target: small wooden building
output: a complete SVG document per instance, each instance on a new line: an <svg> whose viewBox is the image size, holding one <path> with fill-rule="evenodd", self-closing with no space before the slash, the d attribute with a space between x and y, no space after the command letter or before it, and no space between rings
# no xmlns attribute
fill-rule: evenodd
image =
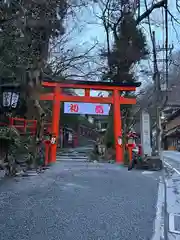
<svg viewBox="0 0 180 240"><path fill-rule="evenodd" d="M162 125L163 130L162 139L165 151L166 150L180 150L180 108L177 109L169 115L166 120Z"/></svg>

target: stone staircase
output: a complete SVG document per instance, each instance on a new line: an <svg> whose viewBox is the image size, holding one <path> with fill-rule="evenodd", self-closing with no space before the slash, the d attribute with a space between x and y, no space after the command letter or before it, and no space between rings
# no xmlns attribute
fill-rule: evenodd
<svg viewBox="0 0 180 240"><path fill-rule="evenodd" d="M75 148L73 148L63 149L58 151L56 160L59 161L64 161L81 162L85 162L89 161L89 156L93 148L93 146L91 145L87 146Z"/></svg>

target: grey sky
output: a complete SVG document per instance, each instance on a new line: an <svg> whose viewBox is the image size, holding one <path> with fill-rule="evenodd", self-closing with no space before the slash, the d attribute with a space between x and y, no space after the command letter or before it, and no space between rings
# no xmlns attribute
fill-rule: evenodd
<svg viewBox="0 0 180 240"><path fill-rule="evenodd" d="M71 41L70 45L74 46L79 51L83 51L92 45L95 41L99 42L98 46L94 49L93 54L96 55L101 47L105 46L105 35L104 30L99 19L96 17L92 8L84 8L83 11L77 12L76 21L74 19L71 21L68 20L68 25L72 30L72 26L74 26L74 29L70 36ZM157 8L150 16L152 24L154 22L159 26L152 25L152 30L155 30L156 34L156 40L157 44L162 45L164 42L164 33L163 27L164 27L162 10ZM176 31L173 28L169 17L169 44L174 43L175 50L179 50L179 39L178 32L180 32L180 28L178 24L174 22L174 24ZM177 12L175 4L175 0L171 0L169 3L169 10L175 17L179 15ZM142 24L142 26L146 35L150 50L152 46L149 33L149 29L147 24ZM143 65L151 71L152 65L151 55L147 61L142 61L142 65ZM146 85L151 80L146 77L148 76L143 76L139 75L137 69L137 75L142 82ZM144 4L144 0L141 0L141 14L145 9ZM97 14L99 11L97 7L95 10ZM149 0L148 5L153 1Z"/></svg>

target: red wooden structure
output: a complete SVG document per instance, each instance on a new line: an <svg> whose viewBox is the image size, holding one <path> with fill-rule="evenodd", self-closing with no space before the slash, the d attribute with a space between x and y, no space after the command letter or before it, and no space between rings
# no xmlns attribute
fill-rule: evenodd
<svg viewBox="0 0 180 240"><path fill-rule="evenodd" d="M127 136L128 140L128 143L126 145L128 151L129 157L129 161L132 161L133 156L133 152L132 152L135 147L139 148L138 149L138 156L140 156L141 158L142 154L142 148L141 144L137 144L136 141L140 136L135 132L130 132Z"/></svg>
<svg viewBox="0 0 180 240"><path fill-rule="evenodd" d="M121 138L122 140L122 128L121 117L120 104L136 104L136 98L126 98L121 95L125 91L134 91L142 84L138 83L127 84L125 83L96 82L88 81L72 81L52 82L43 82L42 86L47 87L54 88L54 91L51 93L46 93L41 95L41 100L49 100L53 101L53 106L52 129L52 134L58 138L59 131L60 109L60 102L77 102L92 103L96 103L113 104L114 108L114 132L115 138L116 160L117 163L123 163L123 148ZM65 94L62 90L63 88L74 89L85 89L85 92L84 96L72 96ZM111 96L107 97L98 97L90 96L90 90L101 90L108 91L112 92ZM55 162L56 158L57 144L53 144L51 147L51 153L50 162Z"/></svg>
<svg viewBox="0 0 180 240"><path fill-rule="evenodd" d="M35 120L27 120L23 118L9 118L9 119L8 123L4 124L6 123L0 122L0 126L12 126L16 128L19 132L19 133L23 135L24 134L28 134L26 133L33 135L37 134L36 133L37 125L37 121Z"/></svg>

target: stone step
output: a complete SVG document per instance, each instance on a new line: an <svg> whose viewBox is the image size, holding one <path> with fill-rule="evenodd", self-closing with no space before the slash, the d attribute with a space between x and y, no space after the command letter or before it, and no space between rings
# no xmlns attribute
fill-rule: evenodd
<svg viewBox="0 0 180 240"><path fill-rule="evenodd" d="M63 155L57 155L58 159L59 157L62 158L72 158L76 159L81 158L88 158L88 156L83 155L85 156L81 156L67 155L69 156Z"/></svg>
<svg viewBox="0 0 180 240"><path fill-rule="evenodd" d="M76 153L60 153L56 155L59 156L87 156L87 154L85 153L80 153L76 152L78 153L74 152Z"/></svg>
<svg viewBox="0 0 180 240"><path fill-rule="evenodd" d="M65 158L57 158L56 161L63 162L87 162L88 160L89 159L84 159L80 158L82 159L78 158L80 159L69 158L63 159Z"/></svg>
<svg viewBox="0 0 180 240"><path fill-rule="evenodd" d="M75 153L70 153L62 154L58 154L56 160L59 161L73 161L77 162L82 161L80 162L84 161L88 161L89 158L88 157L86 154L80 154L77 152Z"/></svg>

